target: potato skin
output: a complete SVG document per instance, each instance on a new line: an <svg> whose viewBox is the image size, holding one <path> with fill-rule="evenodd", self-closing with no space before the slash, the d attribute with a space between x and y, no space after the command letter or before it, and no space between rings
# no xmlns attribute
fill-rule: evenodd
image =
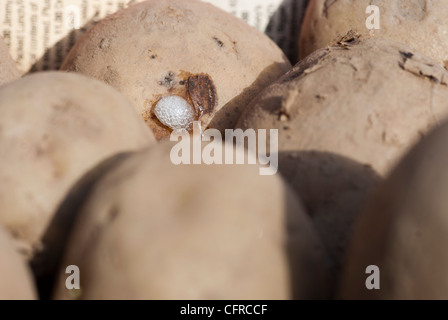
<svg viewBox="0 0 448 320"><path fill-rule="evenodd" d="M0 225L0 284L1 282L0 291L0 300L32 300L36 299L36 292L30 270L14 247L13 241L9 233Z"/></svg>
<svg viewBox="0 0 448 320"><path fill-rule="evenodd" d="M435 0L378 0L374 1L368 0L358 0L354 1L342 0L311 0L306 13L302 27L299 42L299 59L303 59L314 51L332 44L335 39L351 30L363 35L384 38L403 43L430 57L443 66L448 63L448 19L448 9L443 1ZM366 26L366 20L372 14L366 14L366 8L371 5L379 6L380 12L380 29L369 30Z"/></svg>
<svg viewBox="0 0 448 320"><path fill-rule="evenodd" d="M14 61L10 55L7 47L2 38L0 36L0 86L20 78L20 74L16 66Z"/></svg>
<svg viewBox="0 0 448 320"><path fill-rule="evenodd" d="M359 212L361 205L382 176L386 175L408 149L448 114L448 101L447 72L432 60L403 45L384 39L361 40L355 35L348 35L340 40L338 45L317 51L302 61L283 77L266 89L250 104L236 126L242 129L268 129L275 128L279 130L279 170L302 198L306 207L334 260L336 268L340 266L351 231L351 227Z"/></svg>
<svg viewBox="0 0 448 320"><path fill-rule="evenodd" d="M154 143L155 139L133 108L129 101L114 89L96 80L79 75L60 72L45 72L28 76L0 88L0 152L2 156L0 170L0 220L22 245L27 255L32 256L36 249L40 249L40 239L58 206L69 189L83 174L102 160L118 152L138 149Z"/></svg>
<svg viewBox="0 0 448 320"><path fill-rule="evenodd" d="M187 98L189 78L199 75L207 76L212 80L216 90L217 100L212 111L201 119L204 126L209 125L217 129L233 128L243 109L259 91L289 70L291 66L288 60L272 40L243 21L209 4L200 1L170 0L151 0L133 5L106 18L86 33L73 47L62 66L62 70L82 73L110 84L127 96L155 133L156 137L161 139L168 136L170 132L156 121L152 112L154 105L160 97L172 94Z"/></svg>
<svg viewBox="0 0 448 320"><path fill-rule="evenodd" d="M448 281L446 277L446 271L448 267L448 256L446 248L448 241L447 199L448 185L448 172L445 167L448 162L448 152L446 147L448 140L448 125L446 122L441 128L437 129L416 146L401 162L366 205L359 221L354 229L354 234L347 256L339 297L346 299L448 299ZM377 265L380 270L380 290L366 290L365 283L367 276L364 271L368 265Z"/></svg>
<svg viewBox="0 0 448 320"><path fill-rule="evenodd" d="M72 264L79 266L81 274L81 296L77 297L65 288L66 275L61 269L54 299L80 298L85 299L263 299L320 298L325 297L326 254L299 202L278 176L259 176L257 165L172 165L169 157L172 144L164 143L130 156L96 183L78 215L62 267Z"/></svg>

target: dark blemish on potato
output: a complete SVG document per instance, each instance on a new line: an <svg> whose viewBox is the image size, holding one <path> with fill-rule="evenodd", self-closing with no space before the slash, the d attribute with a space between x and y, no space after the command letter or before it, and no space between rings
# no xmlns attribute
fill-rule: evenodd
<svg viewBox="0 0 448 320"><path fill-rule="evenodd" d="M170 89L171 88L175 86L176 84L175 78L175 74L174 73L170 71L162 80L158 82L158 84L166 87Z"/></svg>
<svg viewBox="0 0 448 320"><path fill-rule="evenodd" d="M179 85L183 85L181 86L185 85L185 81L181 80L180 82L179 80Z"/></svg>
<svg viewBox="0 0 448 320"><path fill-rule="evenodd" d="M355 38L350 38L345 41L346 43L350 43L354 42Z"/></svg>
<svg viewBox="0 0 448 320"><path fill-rule="evenodd" d="M420 76L428 78L429 80L436 83L440 83L439 79L437 78L433 75L427 75L420 71L420 73L419 71Z"/></svg>
<svg viewBox="0 0 448 320"><path fill-rule="evenodd" d="M216 89L214 84L210 76L206 74L198 74L198 75L189 76L187 84L187 92L190 99L198 115L199 120L204 114L208 114L212 113L217 102L217 98Z"/></svg>
<svg viewBox="0 0 448 320"><path fill-rule="evenodd" d="M220 48L224 47L224 43L216 37L213 37L213 41L214 39L215 41L218 45Z"/></svg>
<svg viewBox="0 0 448 320"><path fill-rule="evenodd" d="M331 6L337 2L337 0L326 0L324 3L324 5L322 11L322 16L326 18L328 18L328 11Z"/></svg>
<svg viewBox="0 0 448 320"><path fill-rule="evenodd" d="M232 41L232 49L236 55L238 59L240 56L240 55L237 43L236 41Z"/></svg>
<svg viewBox="0 0 448 320"><path fill-rule="evenodd" d="M349 30L345 35L336 39L336 46L338 46L344 49L349 49L350 46L356 43L357 40L361 38L361 35L357 32L353 30Z"/></svg>
<svg viewBox="0 0 448 320"><path fill-rule="evenodd" d="M448 85L447 79L443 73L444 69L439 69L439 67L429 62L422 61L421 57L415 57L413 53L400 51L399 52L403 61L398 61L398 64L401 69L419 77L424 77L437 84Z"/></svg>
<svg viewBox="0 0 448 320"><path fill-rule="evenodd" d="M403 59L411 59L414 55L414 54L410 52L406 52L400 51L399 52Z"/></svg>
<svg viewBox="0 0 448 320"><path fill-rule="evenodd" d="M151 59L153 60L157 58L159 56L150 49L147 50L149 51L147 51L150 58Z"/></svg>

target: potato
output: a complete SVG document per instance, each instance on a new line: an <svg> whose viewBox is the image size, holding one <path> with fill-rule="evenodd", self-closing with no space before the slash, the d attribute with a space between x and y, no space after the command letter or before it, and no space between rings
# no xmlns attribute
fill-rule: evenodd
<svg viewBox="0 0 448 320"><path fill-rule="evenodd" d="M104 160L87 172L71 187L69 192L64 197L53 216L51 222L47 227L44 235L41 240L44 250L37 252L33 257L30 264L39 292L40 298L46 300L51 299L53 289L64 253L66 249L69 236L74 224L76 217L82 206L84 201L89 194L96 181L106 174L112 168L134 153L130 151L116 154Z"/></svg>
<svg viewBox="0 0 448 320"><path fill-rule="evenodd" d="M299 202L278 176L259 176L258 165L173 165L170 160L171 142L162 144L130 156L96 182L78 214L67 248L54 298L59 299L260 299L319 298L325 294L326 254ZM81 289L67 290L65 268L69 265L79 266Z"/></svg>
<svg viewBox="0 0 448 320"><path fill-rule="evenodd" d="M28 268L25 264L21 256L15 250L10 236L6 230L0 225L0 300L27 300L36 299L36 292L30 272Z"/></svg>
<svg viewBox="0 0 448 320"><path fill-rule="evenodd" d="M198 1L166 0L150 0L126 8L104 19L84 35L71 50L62 66L62 70L78 72L103 81L115 87L128 97L159 139L169 136L173 125L180 123L188 128L192 120L201 120L203 127L209 126L217 129L233 128L243 109L256 94L290 69L291 65L280 49L268 37L239 19L209 4ZM185 102L165 109L168 119L175 118L170 122L157 117L154 110L159 100L168 96L178 96Z"/></svg>
<svg viewBox="0 0 448 320"><path fill-rule="evenodd" d="M0 176L0 220L21 244L25 252L32 255L34 250L40 249L40 239L44 232L59 204L72 185L88 170L104 159L118 152L143 148L156 140L126 98L112 88L98 81L80 75L57 72L49 72L30 75L0 88L0 153L1 157Z"/></svg>
<svg viewBox="0 0 448 320"><path fill-rule="evenodd" d="M337 271L345 251L352 224L364 200L378 181L380 176L384 176L409 147L448 114L448 90L447 85L448 73L433 61L405 46L388 40L380 39L363 40L348 35L339 41L339 45L317 51L294 67L290 72L266 89L250 104L237 124L238 128L268 129L275 128L279 129L279 170L292 185L303 200L305 207L315 222L319 233L330 251Z"/></svg>
<svg viewBox="0 0 448 320"><path fill-rule="evenodd" d="M448 64L448 9L444 1L436 0L378 0L374 1L368 0L358 0L354 1L342 0L311 0L302 27L299 43L299 59L304 58L316 50L331 44L337 38L351 30L366 36L380 37L403 43L432 58L439 64L444 65ZM372 11L366 12L369 5L375 5L380 9L379 24L380 29L368 29L365 22L372 23L368 18L372 15Z"/></svg>
<svg viewBox="0 0 448 320"><path fill-rule="evenodd" d="M4 84L20 78L20 74L12 58L9 53L8 48L0 36L0 87Z"/></svg>
<svg viewBox="0 0 448 320"><path fill-rule="evenodd" d="M407 155L367 204L356 227L347 258L340 294L341 298L354 299L364 298L395 299L448 299L448 280L445 275L448 265L448 253L446 249L448 242L448 220L447 211L448 173L446 166L448 159L448 123L444 125L426 138ZM367 290L365 283L368 276L365 272L368 265L377 265L380 271L380 290Z"/></svg>

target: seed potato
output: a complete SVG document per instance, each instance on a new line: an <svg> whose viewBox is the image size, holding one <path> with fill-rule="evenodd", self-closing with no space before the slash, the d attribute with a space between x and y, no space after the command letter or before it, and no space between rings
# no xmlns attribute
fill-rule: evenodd
<svg viewBox="0 0 448 320"><path fill-rule="evenodd" d="M302 26L299 43L299 58L303 59L314 51L329 45L337 38L352 30L364 36L369 36L385 38L403 43L430 57L443 66L448 64L448 9L444 1L436 0L372 0L311 0L306 13ZM372 23L368 19L374 11L365 12L370 5L376 5L379 10L379 29L368 29L365 22Z"/></svg>
<svg viewBox="0 0 448 320"><path fill-rule="evenodd" d="M0 176L0 223L4 224L19 242L21 248L29 255L40 248L40 239L58 206L72 185L88 170L104 159L118 152L142 148L155 142L153 135L125 97L100 81L94 80L81 75L58 72L49 72L30 75L0 88L0 153L1 157Z"/></svg>
<svg viewBox="0 0 448 320"><path fill-rule="evenodd" d="M196 120L200 119L204 127L209 125L220 130L233 128L243 109L256 94L291 68L290 63L275 43L266 36L240 19L209 4L200 1L170 0L149 0L126 8L104 19L84 35L71 50L62 66L62 70L81 73L105 82L115 87L129 98L159 139L169 136L171 127L156 116L154 109L161 98L172 95L179 96L188 102ZM189 119L190 112L181 108L177 109ZM182 121L176 119L173 123L177 124ZM176 118L176 114L167 116Z"/></svg>
<svg viewBox="0 0 448 320"><path fill-rule="evenodd" d="M352 34L341 38L338 45L317 51L302 61L283 77L263 91L248 107L236 126L242 129L268 129L275 128L279 130L279 170L300 195L334 261L336 269L340 266L350 234L352 225L364 200L380 178L385 176L407 150L448 114L448 73L434 61L403 45L384 39L371 39L363 40Z"/></svg>
<svg viewBox="0 0 448 320"><path fill-rule="evenodd" d="M296 198L278 176L260 176L258 165L173 165L170 160L171 143L164 143L130 156L97 181L78 214L67 248L54 297L60 299L260 299L322 298L325 294L326 255L313 227ZM81 276L81 290L66 290L65 283L67 276L64 272L66 265L78 265Z"/></svg>
<svg viewBox="0 0 448 320"><path fill-rule="evenodd" d="M409 153L381 186L367 204L354 230L354 235L348 252L340 294L341 299L448 299L448 281L446 277L446 271L448 267L448 254L446 248L448 241L448 219L447 212L448 172L445 167L448 162L448 123L425 139ZM365 272L368 265L376 265L379 269L380 290L367 290L365 284L367 276Z"/></svg>

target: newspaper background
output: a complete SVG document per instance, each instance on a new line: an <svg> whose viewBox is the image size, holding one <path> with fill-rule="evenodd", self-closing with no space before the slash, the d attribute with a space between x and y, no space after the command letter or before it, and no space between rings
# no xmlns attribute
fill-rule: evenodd
<svg viewBox="0 0 448 320"><path fill-rule="evenodd" d="M0 0L0 34L4 39L18 68L22 74L42 70L54 70L58 69L71 47L82 34L105 16L129 5L144 0ZM300 27L308 0L203 0L239 17L269 36L281 47L292 63L296 62L298 53L297 45Z"/></svg>

